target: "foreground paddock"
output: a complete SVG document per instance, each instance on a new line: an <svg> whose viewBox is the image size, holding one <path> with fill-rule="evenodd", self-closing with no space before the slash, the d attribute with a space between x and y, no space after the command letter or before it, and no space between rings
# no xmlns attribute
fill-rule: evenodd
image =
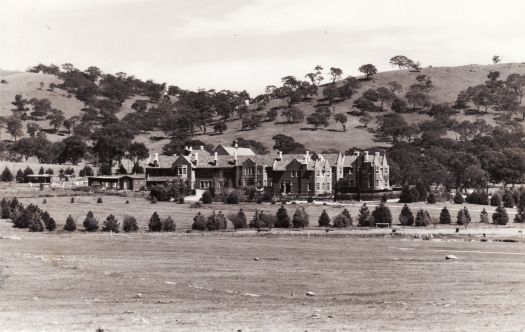
<svg viewBox="0 0 525 332"><path fill-rule="evenodd" d="M94 330L99 327L115 331L144 330L152 331L191 330L244 330L315 331L324 329L355 330L457 330L513 330L525 325L525 244L436 239L431 241L379 238L339 237L332 236L316 237L233 236L226 233L203 237L191 234L35 234L10 228L10 224L0 221L0 327L4 331L39 330ZM459 256L459 261L445 261L447 253ZM314 292L315 296L306 296L306 292Z"/></svg>

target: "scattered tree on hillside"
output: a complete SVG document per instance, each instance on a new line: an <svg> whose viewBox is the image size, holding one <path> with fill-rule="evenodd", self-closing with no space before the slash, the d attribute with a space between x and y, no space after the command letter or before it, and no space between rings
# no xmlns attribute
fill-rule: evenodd
<svg viewBox="0 0 525 332"><path fill-rule="evenodd" d="M340 79L343 73L343 71L339 68L335 67L331 67L330 69L330 73L332 80L333 85L336 81Z"/></svg>
<svg viewBox="0 0 525 332"><path fill-rule="evenodd" d="M361 72L366 75L366 79L370 79L378 72L376 67L372 64L366 64L361 66L357 69Z"/></svg>
<svg viewBox="0 0 525 332"><path fill-rule="evenodd" d="M341 113L338 113L334 115L334 120L337 122L341 123L342 128L343 132L346 132L347 122L348 124L348 118L345 114Z"/></svg>
<svg viewBox="0 0 525 332"><path fill-rule="evenodd" d="M22 123L21 119L15 116L11 116L7 118L6 129L9 134L14 138L15 142L17 141L17 137L23 135L22 128Z"/></svg>
<svg viewBox="0 0 525 332"><path fill-rule="evenodd" d="M290 107L282 111L282 115L286 117L289 123L297 123L302 122L305 116L303 111L296 107Z"/></svg>
<svg viewBox="0 0 525 332"><path fill-rule="evenodd" d="M497 64L501 62L501 60L500 56L496 55L495 54L492 58L492 62L495 64Z"/></svg>

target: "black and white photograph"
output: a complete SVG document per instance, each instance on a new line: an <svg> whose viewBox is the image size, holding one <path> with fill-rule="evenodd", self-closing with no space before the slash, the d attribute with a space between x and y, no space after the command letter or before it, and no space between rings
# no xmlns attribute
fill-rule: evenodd
<svg viewBox="0 0 525 332"><path fill-rule="evenodd" d="M0 0L0 332L67 331L115 332L120 331L298 331L524 331L525 322L525 2L518 0L222 0Z"/></svg>

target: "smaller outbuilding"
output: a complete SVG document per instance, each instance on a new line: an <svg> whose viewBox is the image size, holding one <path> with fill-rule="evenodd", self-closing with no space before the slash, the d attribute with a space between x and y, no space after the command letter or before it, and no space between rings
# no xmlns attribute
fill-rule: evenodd
<svg viewBox="0 0 525 332"><path fill-rule="evenodd" d="M145 179L144 175L108 175L106 176L92 176L88 177L88 186L92 188L99 189L129 190L138 191L145 186Z"/></svg>
<svg viewBox="0 0 525 332"><path fill-rule="evenodd" d="M28 184L29 183L37 183L37 184L41 183L46 184L50 184L52 181L52 175L46 174L32 174L26 176Z"/></svg>

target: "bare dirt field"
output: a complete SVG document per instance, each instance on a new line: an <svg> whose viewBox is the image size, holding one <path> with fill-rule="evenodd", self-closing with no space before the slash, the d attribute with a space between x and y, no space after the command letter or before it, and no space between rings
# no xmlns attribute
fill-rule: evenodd
<svg viewBox="0 0 525 332"><path fill-rule="evenodd" d="M232 331L408 330L444 331L449 330L519 330L525 323L525 248L523 243L507 243L438 239L427 241L402 239L323 236L313 237L233 236L233 232L205 236L186 234L60 234L32 233L12 229L8 223L0 221L0 325L2 331L62 331L106 329L110 331L182 331L186 330L205 331L223 330ZM449 253L458 256L457 262L444 260ZM313 292L316 296L307 296L306 292Z"/></svg>

